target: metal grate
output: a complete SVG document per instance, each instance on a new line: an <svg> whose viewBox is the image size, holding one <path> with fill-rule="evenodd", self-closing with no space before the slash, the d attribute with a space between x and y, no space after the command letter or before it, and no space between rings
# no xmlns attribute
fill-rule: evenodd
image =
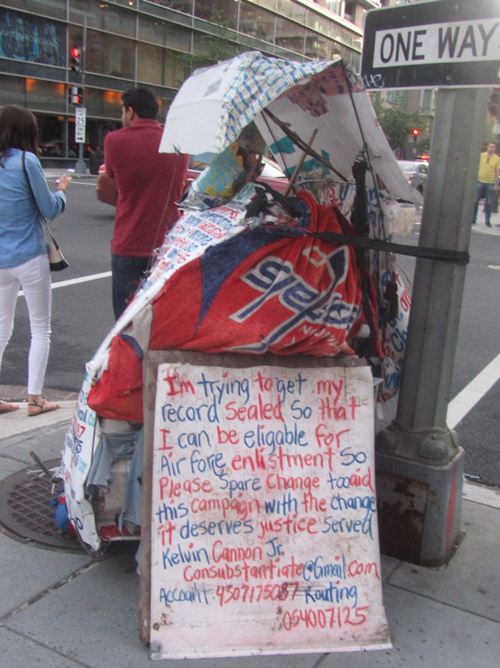
<svg viewBox="0 0 500 668"><path fill-rule="evenodd" d="M50 504L51 500L56 497L58 492L63 486L62 482L52 490L52 484L46 475L41 476L35 465L14 474L0 482L0 523L16 538L23 538L53 548L78 552L84 552L77 539L61 532L56 524L54 508ZM60 460L52 460L44 463L49 469L60 465Z"/></svg>

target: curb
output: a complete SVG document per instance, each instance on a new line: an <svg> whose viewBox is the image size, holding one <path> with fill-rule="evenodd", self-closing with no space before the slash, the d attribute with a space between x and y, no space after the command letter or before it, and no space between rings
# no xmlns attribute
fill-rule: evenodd
<svg viewBox="0 0 500 668"><path fill-rule="evenodd" d="M14 402L20 406L20 410L2 414L1 417L2 433L0 439L0 443L5 440L21 435L25 435L49 427L57 426L65 424L69 425L74 415L76 400L70 400L66 401L60 401L60 408L56 410L30 417L26 411L26 403Z"/></svg>

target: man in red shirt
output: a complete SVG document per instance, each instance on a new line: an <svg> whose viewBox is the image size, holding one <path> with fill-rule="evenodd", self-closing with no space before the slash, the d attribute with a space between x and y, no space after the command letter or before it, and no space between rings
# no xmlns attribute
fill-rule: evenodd
<svg viewBox="0 0 500 668"><path fill-rule="evenodd" d="M163 130L157 121L158 102L151 90L142 87L127 90L122 95L122 128L107 135L104 142L104 150L106 174L115 179L118 191L113 236L111 241L113 306L115 318L118 319L136 290L149 267L153 249L162 244L166 232L175 222L179 215L176 204L183 192L187 174L189 156L181 154L167 154L158 152Z"/></svg>

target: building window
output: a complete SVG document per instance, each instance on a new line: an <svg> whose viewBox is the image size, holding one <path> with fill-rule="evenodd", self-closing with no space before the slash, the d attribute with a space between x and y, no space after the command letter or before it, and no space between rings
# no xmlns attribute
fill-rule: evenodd
<svg viewBox="0 0 500 668"><path fill-rule="evenodd" d="M290 1L292 0L277 0L276 11L280 14L284 16L294 20L302 24L306 24L306 20L307 10L303 5L296 3Z"/></svg>
<svg viewBox="0 0 500 668"><path fill-rule="evenodd" d="M103 3L99 3L99 7L102 19L102 29L108 32L119 34L125 36L135 37L136 29L136 17L135 13L121 10Z"/></svg>
<svg viewBox="0 0 500 668"><path fill-rule="evenodd" d="M192 15L194 7L193 9L194 0L146 0L149 2L160 5L167 8L181 12L185 14Z"/></svg>
<svg viewBox="0 0 500 668"><path fill-rule="evenodd" d="M193 68L212 65L215 62L229 59L235 56L236 51L234 43L217 36L207 35L207 34L195 32L193 35L193 53L195 57L192 62Z"/></svg>
<svg viewBox="0 0 500 668"><path fill-rule="evenodd" d="M327 60L330 56L330 47L332 43L324 37L306 29L305 50L305 55L310 58L322 60Z"/></svg>
<svg viewBox="0 0 500 668"><path fill-rule="evenodd" d="M194 13L196 17L200 18L226 28L236 29L238 3L233 0L195 0L195 9Z"/></svg>
<svg viewBox="0 0 500 668"><path fill-rule="evenodd" d="M37 14L45 16L64 20L66 17L66 5L64 1L58 0L3 0L2 4L12 7L19 10L24 10L32 15L33 14Z"/></svg>
<svg viewBox="0 0 500 668"><path fill-rule="evenodd" d="M138 82L149 84L161 85L165 85L164 77L164 62L165 52L162 48L148 44L140 43L138 45L137 76ZM174 85L170 81L166 85Z"/></svg>
<svg viewBox="0 0 500 668"><path fill-rule="evenodd" d="M26 81L26 106L32 110L39 110L59 112L66 112L66 87L64 83L57 83L27 78Z"/></svg>
<svg viewBox="0 0 500 668"><path fill-rule="evenodd" d="M342 15L342 0L325 0L325 5L327 9L331 12L336 14L340 16Z"/></svg>
<svg viewBox="0 0 500 668"><path fill-rule="evenodd" d="M66 36L64 24L54 21L6 9L0 7L0 56L20 60L62 67L66 67Z"/></svg>
<svg viewBox="0 0 500 668"><path fill-rule="evenodd" d="M305 31L303 26L298 25L280 17L276 17L276 29L275 44L280 47L289 51L300 54L304 54L304 35Z"/></svg>
<svg viewBox="0 0 500 668"><path fill-rule="evenodd" d="M358 53L353 51L354 52L351 52L350 64L352 68L355 72L359 73L361 69L361 54Z"/></svg>
<svg viewBox="0 0 500 668"><path fill-rule="evenodd" d="M121 93L107 90L102 92L102 102L103 116L105 117L121 119L122 104Z"/></svg>
<svg viewBox="0 0 500 668"><path fill-rule="evenodd" d="M272 43L274 39L274 27L275 17L270 13L260 8L245 2L241 2L240 5L239 31L247 35Z"/></svg>
<svg viewBox="0 0 500 668"><path fill-rule="evenodd" d="M359 40L359 37L348 30L339 25L335 23L331 23L330 28L330 36L340 40L349 46L353 45L354 40Z"/></svg>
<svg viewBox="0 0 500 668"><path fill-rule="evenodd" d="M421 91L420 107L426 111L432 111L434 108L434 89L426 89Z"/></svg>
<svg viewBox="0 0 500 668"><path fill-rule="evenodd" d="M387 102L401 106L407 107L406 106L408 102L408 98L409 92L406 90L388 90L387 93Z"/></svg>
<svg viewBox="0 0 500 668"><path fill-rule="evenodd" d="M307 26L317 31L329 36L331 35L331 21L311 11L307 12Z"/></svg>
<svg viewBox="0 0 500 668"><path fill-rule="evenodd" d="M277 0L254 0L254 4L255 4L270 10L275 11L276 7L276 4Z"/></svg>
<svg viewBox="0 0 500 668"><path fill-rule="evenodd" d="M139 31L138 35L140 40L152 42L161 46L165 46L187 52L191 51L191 32L190 30L162 20L158 18L141 16L139 18Z"/></svg>
<svg viewBox="0 0 500 668"><path fill-rule="evenodd" d="M18 77L7 76L5 75L0 75L1 105L16 104L22 106L26 106L26 93L25 80Z"/></svg>
<svg viewBox="0 0 500 668"><path fill-rule="evenodd" d="M136 16L134 12L124 11L114 5L119 4L129 6L127 1L122 0L109 5L105 2L98 2L95 0L70 0L69 9L69 21L83 25L85 18L87 19L87 27L104 30L131 37L135 37L135 30Z"/></svg>
<svg viewBox="0 0 500 668"><path fill-rule="evenodd" d="M129 40L111 35L90 30L87 30L87 44L85 58L86 69L90 72L124 78L134 79L134 60L135 46L133 42Z"/></svg>

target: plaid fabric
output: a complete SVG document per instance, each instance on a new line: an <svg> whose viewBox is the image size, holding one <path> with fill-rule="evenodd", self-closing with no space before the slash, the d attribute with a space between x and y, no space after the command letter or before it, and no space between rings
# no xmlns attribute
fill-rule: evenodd
<svg viewBox="0 0 500 668"><path fill-rule="evenodd" d="M219 130L215 143L216 150L221 151L230 143L237 139L242 129L253 120L254 116L286 90L304 80L305 78L323 71L328 65L328 61L313 61L305 63L265 57L260 52L247 52L235 58L240 60L240 73L234 80L232 85L228 88L223 105Z"/></svg>

